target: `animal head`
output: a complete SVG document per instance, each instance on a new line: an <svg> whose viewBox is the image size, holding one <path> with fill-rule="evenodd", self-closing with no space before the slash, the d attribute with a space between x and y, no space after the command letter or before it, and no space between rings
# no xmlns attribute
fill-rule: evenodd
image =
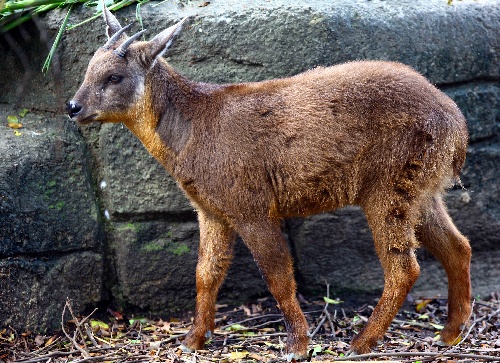
<svg viewBox="0 0 500 363"><path fill-rule="evenodd" d="M129 38L125 33L132 25L122 27L114 15L103 4L103 13L106 24L106 32L108 40L94 55L90 61L83 83L67 107L69 117L81 123L100 122L123 122L134 118L144 100L147 74L155 65L158 60L171 45L175 36L181 29L184 22L187 18L161 32L149 41L136 41L146 30L142 30Z"/></svg>

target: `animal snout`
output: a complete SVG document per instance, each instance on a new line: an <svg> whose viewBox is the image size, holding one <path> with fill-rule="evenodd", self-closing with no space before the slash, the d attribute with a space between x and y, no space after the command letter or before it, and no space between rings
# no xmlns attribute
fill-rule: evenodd
<svg viewBox="0 0 500 363"><path fill-rule="evenodd" d="M70 118L72 118L78 115L81 111L83 107L82 105L81 105L77 102L73 100L72 100L68 102L67 111Z"/></svg>

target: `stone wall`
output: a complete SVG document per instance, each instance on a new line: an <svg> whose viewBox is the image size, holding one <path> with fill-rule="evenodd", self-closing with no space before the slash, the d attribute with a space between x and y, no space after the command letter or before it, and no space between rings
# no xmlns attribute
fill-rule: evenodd
<svg viewBox="0 0 500 363"><path fill-rule="evenodd" d="M105 40L103 23L100 19L66 32L59 50L61 73L59 84L39 71L48 48L35 37L27 40L17 32L12 33L26 53L31 72L20 96L15 90L27 72L13 50L0 43L0 278L0 324L40 330L58 328L65 297L73 299L77 312L104 303L119 308L169 315L194 307L194 274L198 235L196 215L176 184L122 125L79 127L63 116L64 105L79 88L90 56ZM262 1L216 0L202 8L203 1L174 1L141 5L142 20L150 37L187 14L199 14L185 30L167 56L171 64L191 79L209 82L255 81L292 75L319 65L331 65L355 59L379 59L399 61L413 66L454 99L468 119L471 139L462 179L466 188L449 191L448 206L458 228L470 238L474 251L472 268L474 295L500 290L500 202L498 177L500 172L500 4L495 0L455 1L449 6L446 0L364 1L349 0L296 2L285 0ZM295 257L299 291L307 296L323 294L328 281L334 294L348 301L352 295L365 299L381 290L384 281L364 216L357 208L351 207L337 212L286 221L283 228ZM236 303L268 292L250 255L239 240L235 260L221 293L221 301ZM414 295L446 294L446 277L437 262L424 251L420 253L422 275L413 291ZM24 107L30 109L19 137L5 126L7 116ZM45 15L41 22L53 37L66 11L62 10ZM123 25L135 20L135 9L129 8L116 13ZM77 8L70 18L73 24L89 15L89 9ZM32 25L25 28L35 36L39 31Z"/></svg>

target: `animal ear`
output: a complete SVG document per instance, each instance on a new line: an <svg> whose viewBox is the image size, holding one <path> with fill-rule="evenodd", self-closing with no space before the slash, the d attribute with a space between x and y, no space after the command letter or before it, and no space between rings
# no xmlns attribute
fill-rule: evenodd
<svg viewBox="0 0 500 363"><path fill-rule="evenodd" d="M104 19L106 23L106 32L108 39L112 37L115 33L119 31L122 27L117 19L109 10L106 6L105 4L105 0L102 0L103 14Z"/></svg>
<svg viewBox="0 0 500 363"><path fill-rule="evenodd" d="M158 34L145 45L145 51L149 57L154 63L158 57L162 56L171 45L175 37L181 30L184 23L189 17L185 17L184 19L170 27Z"/></svg>

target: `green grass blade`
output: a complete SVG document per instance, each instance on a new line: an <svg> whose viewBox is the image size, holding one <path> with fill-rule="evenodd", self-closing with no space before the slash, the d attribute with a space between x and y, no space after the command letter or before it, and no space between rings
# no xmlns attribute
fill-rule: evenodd
<svg viewBox="0 0 500 363"><path fill-rule="evenodd" d="M122 0L108 7L109 10L118 10L134 3L137 0ZM102 11L100 11L93 16L75 25L71 25L67 27L67 31L77 27L89 22L102 16Z"/></svg>
<svg viewBox="0 0 500 363"><path fill-rule="evenodd" d="M23 1L6 1L3 8L0 13L6 13L13 12L19 10L26 10L40 6L52 4L56 2L59 4L64 4L64 1L44 0L25 0Z"/></svg>
<svg viewBox="0 0 500 363"><path fill-rule="evenodd" d="M15 28L29 20L35 15L61 7L65 7L69 4L69 9L63 21L43 66L42 70L45 74L50 67L53 57L65 30L69 30L89 22L101 16L103 11L98 11L94 15L75 25L68 25L69 16L71 12L73 4L78 3L82 3L86 6L91 6L95 5L95 0L0 0L0 34L4 33ZM115 11L137 2L136 13L136 17L142 29L143 28L142 19L140 12L140 5L151 0L120 0L107 7L109 9ZM108 0L110 3L114 0Z"/></svg>
<svg viewBox="0 0 500 363"><path fill-rule="evenodd" d="M10 21L4 19L4 18L0 19L0 34L8 31L24 23L32 18L34 14L39 14L56 8L60 6L60 2L48 5L40 6L28 13L24 15L17 17Z"/></svg>
<svg viewBox="0 0 500 363"><path fill-rule="evenodd" d="M54 54L56 50L67 24L67 22L73 6L73 4L71 4L65 17L58 32L53 44L48 55L42 68L42 72L46 73L50 67L52 60Z"/></svg>

